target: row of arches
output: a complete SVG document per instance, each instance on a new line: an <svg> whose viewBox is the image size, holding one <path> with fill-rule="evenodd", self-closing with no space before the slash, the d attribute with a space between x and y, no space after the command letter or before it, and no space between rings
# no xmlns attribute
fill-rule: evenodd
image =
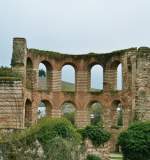
<svg viewBox="0 0 150 160"><path fill-rule="evenodd" d="M61 82L62 90L67 91L75 91L76 85L76 71L73 65L67 64L63 66L61 70ZM98 64L91 66L89 73L90 73L89 80L90 82L89 87L91 91L96 91L103 90L104 86L104 71L102 66ZM46 89L45 90L50 87L51 84L50 83L52 76L52 70L48 62L47 61L43 61L39 64L38 73L38 88L42 89ZM122 90L123 86L122 69L122 64L118 62L110 68L114 70L115 70L114 77L115 77L114 88L114 89L118 90ZM32 81L31 83L32 76L31 72L32 68L32 62L30 58L28 58L27 61L27 67L26 71L27 81L27 88L31 88L29 87L32 86ZM114 81L112 80L110 79L110 81ZM115 67L115 68L112 67L116 66ZM110 74L112 74L111 72Z"/></svg>
<svg viewBox="0 0 150 160"><path fill-rule="evenodd" d="M88 114L88 119L89 119L91 124L93 125L100 124L102 125L104 121L104 108L100 102L96 101L94 101L89 104L87 108ZM113 126L117 127L121 127L123 126L124 108L120 100L117 100L113 101L112 105L110 119L111 117L112 128ZM76 112L76 105L71 102L64 102L61 107L61 112L64 117L71 121L72 124L75 124ZM37 119L40 119L46 116L51 116L51 113L52 107L49 101L45 100L42 100L37 108ZM25 103L25 126L27 127L31 125L32 117L32 103L28 98Z"/></svg>

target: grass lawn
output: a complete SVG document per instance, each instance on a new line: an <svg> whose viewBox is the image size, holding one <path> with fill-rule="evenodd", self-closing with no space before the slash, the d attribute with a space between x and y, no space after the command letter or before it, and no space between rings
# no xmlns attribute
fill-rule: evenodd
<svg viewBox="0 0 150 160"><path fill-rule="evenodd" d="M114 153L110 154L110 159L113 160L123 160L122 157L122 155L117 153Z"/></svg>

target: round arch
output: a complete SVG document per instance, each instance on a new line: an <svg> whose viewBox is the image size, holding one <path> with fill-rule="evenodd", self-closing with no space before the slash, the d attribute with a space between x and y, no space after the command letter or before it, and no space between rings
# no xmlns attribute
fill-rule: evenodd
<svg viewBox="0 0 150 160"><path fill-rule="evenodd" d="M25 127L29 127L31 125L32 121L32 101L30 99L26 99L25 104Z"/></svg>
<svg viewBox="0 0 150 160"><path fill-rule="evenodd" d="M51 86L52 82L51 83L52 79L52 67L51 65L48 61L44 60L43 60L39 63L38 68L38 88L42 90L49 90Z"/></svg>
<svg viewBox="0 0 150 160"><path fill-rule="evenodd" d="M90 120L90 123L93 125L101 124L102 126L103 122L103 118L104 120L103 113L103 105L98 101L97 100L89 102L87 109L88 109L88 116Z"/></svg>
<svg viewBox="0 0 150 160"><path fill-rule="evenodd" d="M115 90L122 90L123 88L123 75L122 66L122 62L118 60L114 60L110 65L110 69L109 67L111 73L114 73L110 75L112 76L110 78L109 76L109 80L111 81L112 88Z"/></svg>
<svg viewBox="0 0 150 160"><path fill-rule="evenodd" d="M62 66L61 71L61 86L63 91L65 91L74 92L76 87L76 71L75 67L71 64L66 63Z"/></svg>
<svg viewBox="0 0 150 160"><path fill-rule="evenodd" d="M76 110L76 106L73 102L69 101L65 101L61 106L61 108L62 116L69 120L69 122L70 120L72 124L75 124L75 118Z"/></svg>
<svg viewBox="0 0 150 160"><path fill-rule="evenodd" d="M78 67L75 63L71 62L65 62L60 66L60 70L62 70L63 67L67 65L69 65L73 67L76 73L78 69Z"/></svg>
<svg viewBox="0 0 150 160"><path fill-rule="evenodd" d="M41 60L43 61L40 61L39 65L40 63L44 64L47 70L50 71L52 70L52 66L49 61L45 60Z"/></svg>
<svg viewBox="0 0 150 160"><path fill-rule="evenodd" d="M87 67L88 70L90 71L93 66L98 65L102 66L104 69L104 64L102 63L100 63L96 61L89 63Z"/></svg>
<svg viewBox="0 0 150 160"><path fill-rule="evenodd" d="M93 91L97 92L98 91L103 90L104 85L103 87L104 79L103 81L104 77L104 75L103 66L101 64L95 63L91 63L93 64L90 64L88 68L90 76L89 75L90 79L90 90Z"/></svg>
<svg viewBox="0 0 150 160"><path fill-rule="evenodd" d="M30 57L29 56L26 60L26 86L29 90L30 89L32 88L32 73L33 65L32 61Z"/></svg>
<svg viewBox="0 0 150 160"><path fill-rule="evenodd" d="M48 100L44 99L39 102L37 114L39 120L40 119L44 117L51 116L52 105L51 104Z"/></svg>
<svg viewBox="0 0 150 160"><path fill-rule="evenodd" d="M112 107L111 112L111 118L112 126L117 127L122 127L124 122L123 123L124 114L123 116L124 108L124 107L121 101L119 100L115 100L112 102L112 106L110 107Z"/></svg>
<svg viewBox="0 0 150 160"><path fill-rule="evenodd" d="M26 64L27 68L33 68L33 64L31 58L29 57L27 57Z"/></svg>

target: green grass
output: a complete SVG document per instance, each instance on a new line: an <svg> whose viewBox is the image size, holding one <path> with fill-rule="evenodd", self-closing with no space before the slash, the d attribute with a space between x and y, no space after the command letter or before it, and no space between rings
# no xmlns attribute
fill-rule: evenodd
<svg viewBox="0 0 150 160"><path fill-rule="evenodd" d="M63 91L67 91L71 92L75 91L75 84L70 82L62 81L62 89ZM91 88L90 91L93 92L101 92L102 90L97 89L93 88Z"/></svg>
<svg viewBox="0 0 150 160"><path fill-rule="evenodd" d="M73 83L62 81L62 90L64 91L68 91L72 92L75 91L75 85Z"/></svg>
<svg viewBox="0 0 150 160"><path fill-rule="evenodd" d="M110 160L123 160L122 155L117 153L114 153L110 154Z"/></svg>

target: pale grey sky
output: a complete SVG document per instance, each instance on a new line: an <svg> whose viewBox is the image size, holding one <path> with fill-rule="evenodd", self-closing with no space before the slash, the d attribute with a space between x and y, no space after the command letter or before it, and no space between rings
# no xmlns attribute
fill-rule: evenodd
<svg viewBox="0 0 150 160"><path fill-rule="evenodd" d="M51 50L68 53L73 53L102 52L108 52L113 50L137 46L150 46L150 0L0 0L0 65L9 65L12 52L12 37L26 37L29 48L36 48L48 50Z"/></svg>

